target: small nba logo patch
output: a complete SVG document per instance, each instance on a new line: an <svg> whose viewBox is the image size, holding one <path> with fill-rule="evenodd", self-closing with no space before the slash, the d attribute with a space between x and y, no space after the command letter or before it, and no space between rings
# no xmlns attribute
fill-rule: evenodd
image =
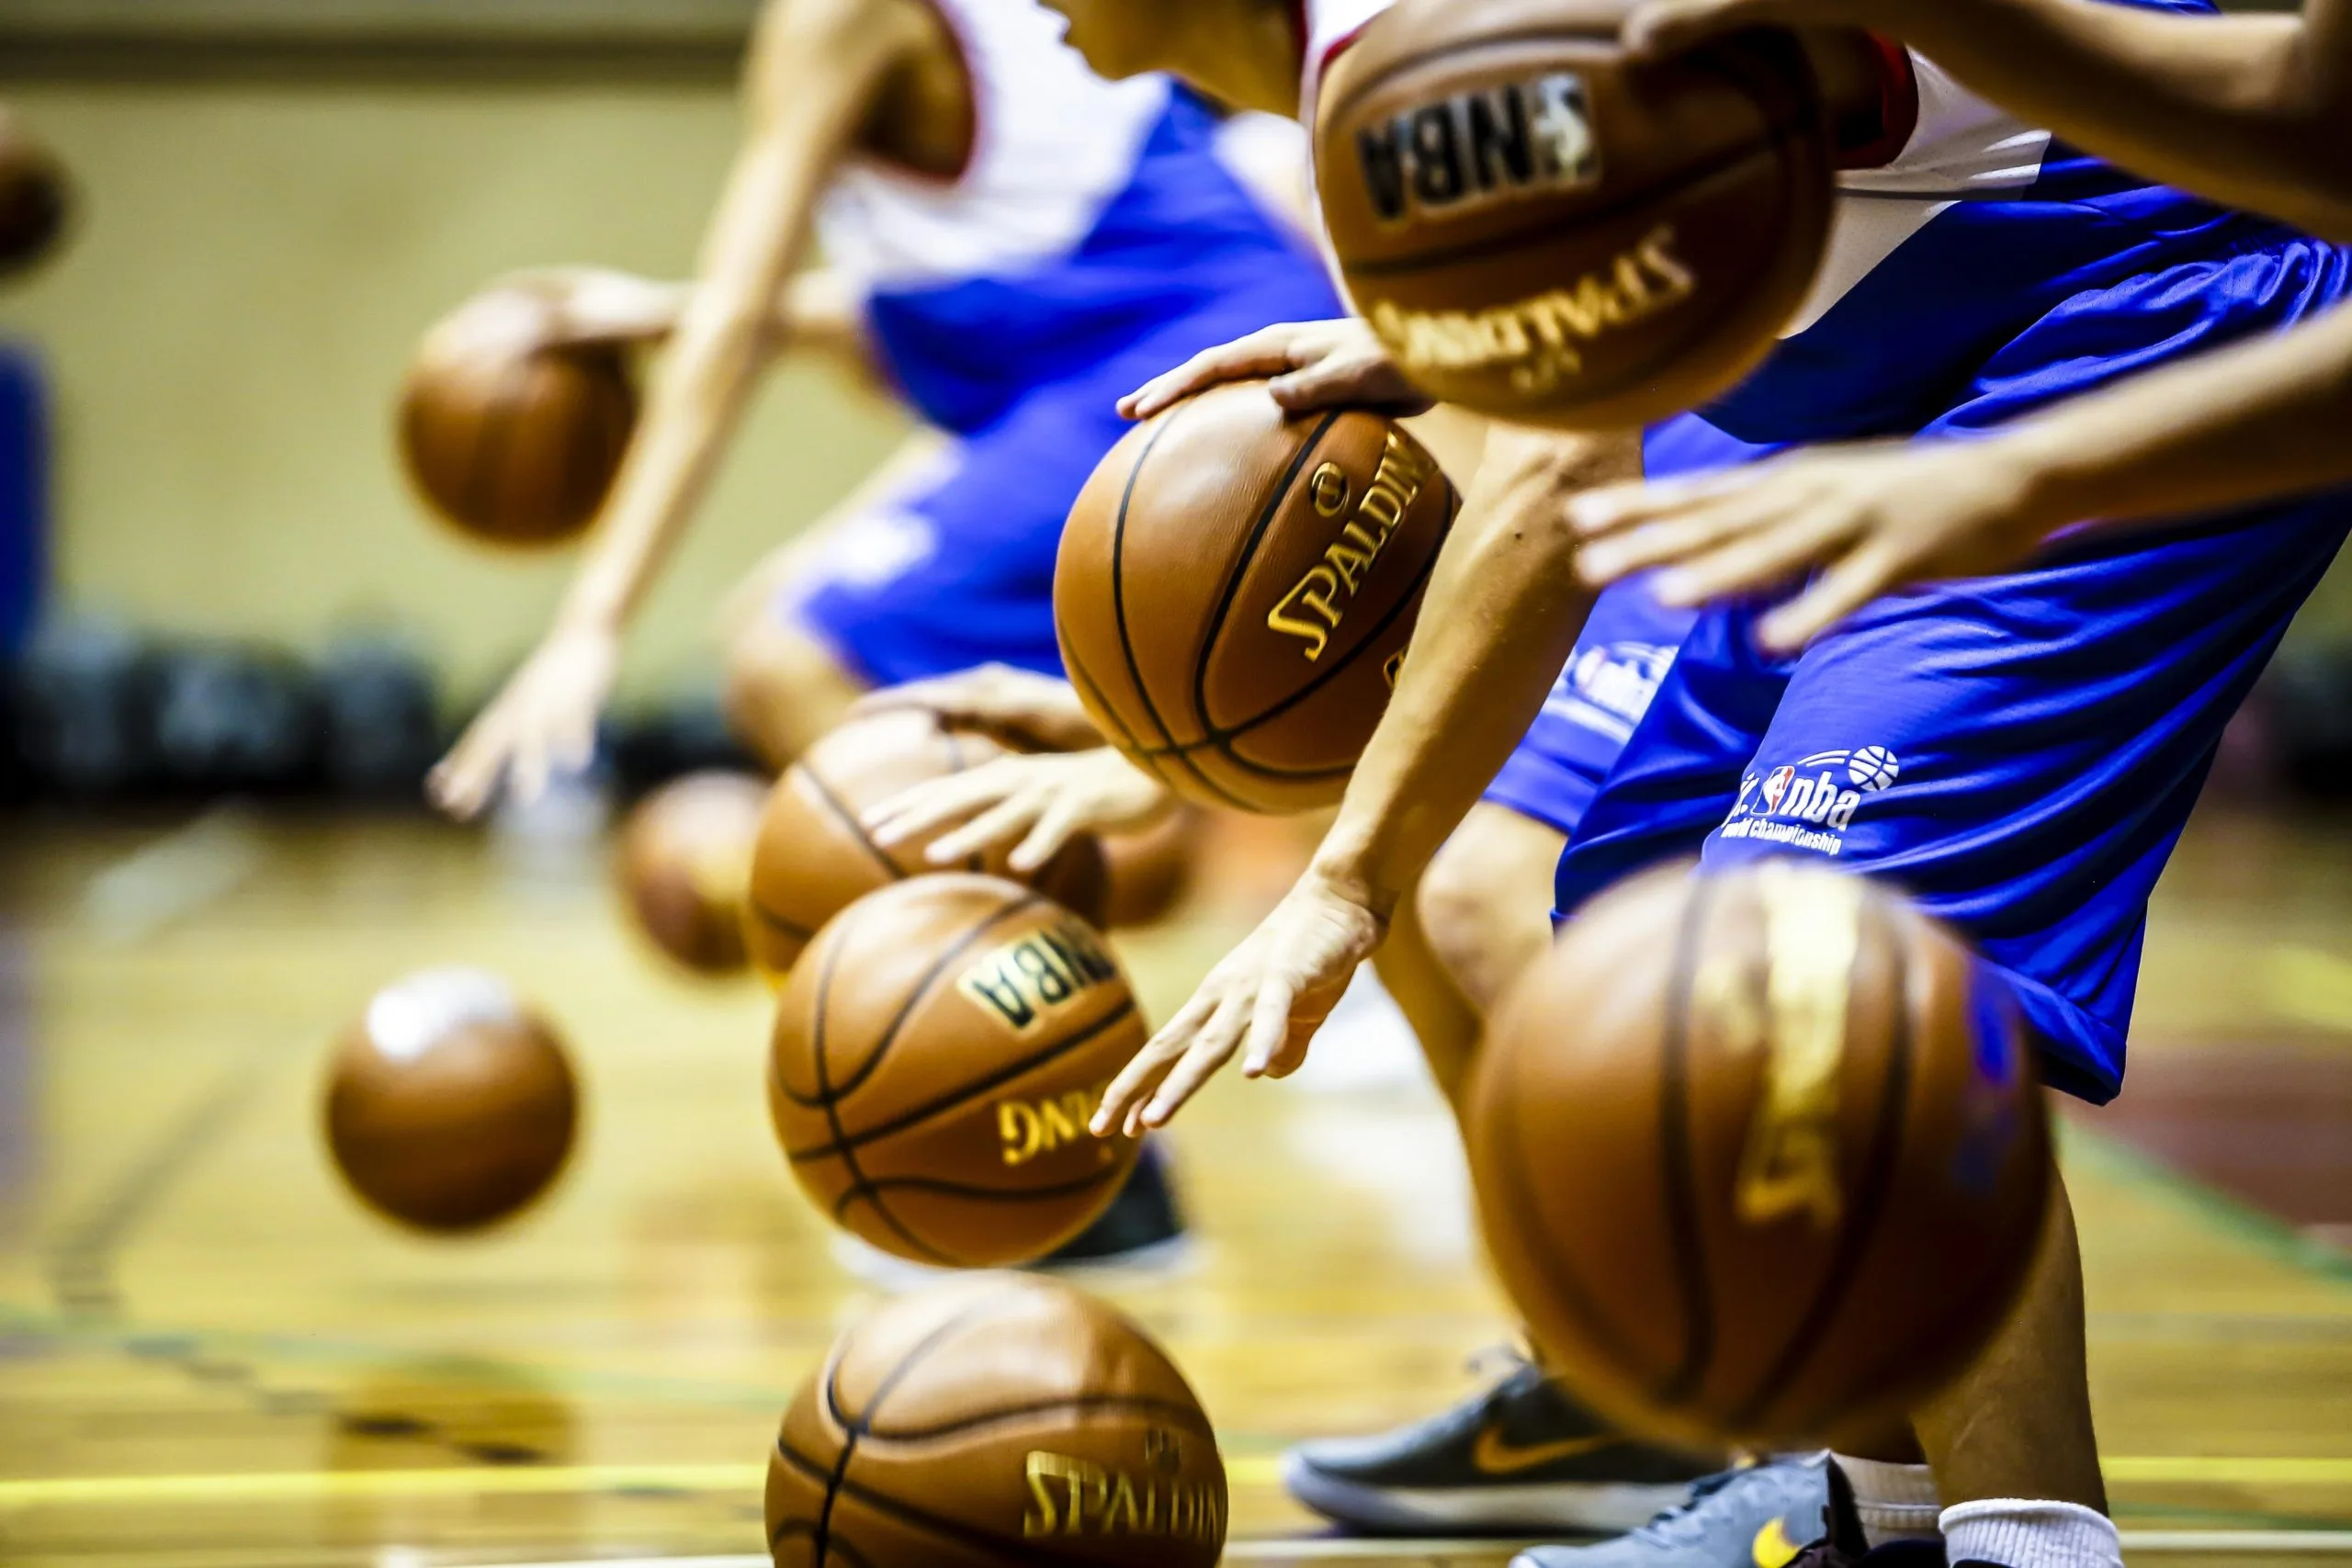
<svg viewBox="0 0 2352 1568"><path fill-rule="evenodd" d="M1795 777L1796 770L1792 766L1783 765L1769 775L1761 787L1768 812L1777 810Z"/></svg>

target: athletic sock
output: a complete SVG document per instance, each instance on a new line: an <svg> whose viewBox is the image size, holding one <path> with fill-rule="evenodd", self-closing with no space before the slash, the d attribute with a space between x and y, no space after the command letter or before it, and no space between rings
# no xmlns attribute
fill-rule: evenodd
<svg viewBox="0 0 2352 1568"><path fill-rule="evenodd" d="M1943 1510L1940 1518L1948 1560L1955 1564L1979 1561L2004 1568L2122 1568L2118 1532L2110 1518L2090 1507L2064 1502L2016 1499L1990 1499L1962 1503Z"/></svg>
<svg viewBox="0 0 2352 1568"><path fill-rule="evenodd" d="M1858 1515L1869 1547L1875 1548L1897 1539L1933 1539L1938 1534L1939 1506L1934 1480L1928 1465L1891 1462L1849 1457L1832 1452L1832 1458L1852 1487Z"/></svg>

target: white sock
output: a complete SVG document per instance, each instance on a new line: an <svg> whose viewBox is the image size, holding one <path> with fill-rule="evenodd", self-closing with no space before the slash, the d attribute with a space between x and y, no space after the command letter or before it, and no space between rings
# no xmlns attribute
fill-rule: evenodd
<svg viewBox="0 0 2352 1568"><path fill-rule="evenodd" d="M2122 1568L2118 1531L2110 1518L2090 1507L2064 1502L2015 1499L1988 1499L1960 1504L1942 1511L1940 1517L1948 1561L1956 1565L1974 1560L2007 1568Z"/></svg>
<svg viewBox="0 0 2352 1568"><path fill-rule="evenodd" d="M1831 1457L1852 1486L1859 1517L1868 1544L1873 1549L1895 1539L1932 1539L1938 1534L1939 1505L1934 1480L1928 1465L1881 1461L1833 1453Z"/></svg>

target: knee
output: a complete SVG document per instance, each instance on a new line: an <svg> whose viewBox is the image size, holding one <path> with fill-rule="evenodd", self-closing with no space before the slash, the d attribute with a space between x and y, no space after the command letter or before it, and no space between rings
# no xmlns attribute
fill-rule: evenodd
<svg viewBox="0 0 2352 1568"><path fill-rule="evenodd" d="M1519 970L1541 953L1549 939L1550 882L1564 838L1555 829L1500 807L1486 804L1476 807L1431 863L1419 887L1417 909L1431 953L1481 1014L1490 1010Z"/></svg>
<svg viewBox="0 0 2352 1568"><path fill-rule="evenodd" d="M728 719L736 735L772 768L781 772L838 719L865 687L828 649L797 626L763 616L739 629L729 640L724 659L722 698Z"/></svg>

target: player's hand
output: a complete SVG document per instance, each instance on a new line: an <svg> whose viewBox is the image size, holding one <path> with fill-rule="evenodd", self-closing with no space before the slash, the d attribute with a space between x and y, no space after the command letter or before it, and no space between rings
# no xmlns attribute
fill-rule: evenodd
<svg viewBox="0 0 2352 1568"><path fill-rule="evenodd" d="M499 277L496 287L521 289L537 295L557 308L552 341L559 344L646 343L667 336L673 329L690 292L690 285L656 280L612 269L588 266L545 266L516 271Z"/></svg>
<svg viewBox="0 0 2352 1568"><path fill-rule="evenodd" d="M916 681L869 694L852 707L853 716L920 705L939 714L950 726L996 730L1028 744L1062 751L1094 750L1105 742L1069 681L993 662L951 674Z"/></svg>
<svg viewBox="0 0 2352 1568"><path fill-rule="evenodd" d="M1198 355L1121 400L1118 412L1129 419L1143 420L1216 383L1271 377L1269 390L1281 407L1293 412L1343 405L1377 407L1405 415L1425 412L1433 404L1409 385L1370 325L1355 317L1330 321L1275 325Z"/></svg>
<svg viewBox="0 0 2352 1568"><path fill-rule="evenodd" d="M551 772L584 768L594 757L597 720L616 676L621 654L618 632L601 625L560 625L540 645L432 772L426 785L434 804L451 816L464 820L478 815L503 785L512 798L528 802L542 794Z"/></svg>
<svg viewBox="0 0 2352 1568"><path fill-rule="evenodd" d="M1086 751L1005 755L975 768L917 784L867 810L860 820L877 844L888 850L953 822L963 824L929 845L925 859L945 867L1008 841L1017 840L1006 858L1011 870L1026 874L1045 866L1077 833L1147 827L1173 807L1173 797L1164 786L1108 747Z"/></svg>
<svg viewBox="0 0 2352 1568"><path fill-rule="evenodd" d="M1711 35L1740 28L1763 25L1793 26L1854 25L1899 33L1902 17L1911 9L1905 0L1643 0L1625 17L1620 39L1628 52L1640 58L1668 55L1695 45Z"/></svg>
<svg viewBox="0 0 2352 1568"><path fill-rule="evenodd" d="M1656 596L1668 605L1687 605L1765 590L1820 566L1819 577L1758 623L1758 638L1769 650L1793 652L1848 615L1891 591L1931 580L1979 575L2013 567L2036 551L2051 525L2030 513L2029 478L1997 442L1940 442L1830 448L1687 479L1604 487L1570 501L1568 519L1581 538L1578 572L1595 587L1654 568Z"/></svg>
<svg viewBox="0 0 2352 1568"><path fill-rule="evenodd" d="M1310 870L1249 937L1209 973L1190 1000L1152 1037L1108 1088L1091 1125L1097 1136L1160 1127L1238 1051L1244 1055L1243 1070L1248 1077L1286 1077L1303 1063L1309 1041L1344 993L1357 967L1385 936L1385 919Z"/></svg>

